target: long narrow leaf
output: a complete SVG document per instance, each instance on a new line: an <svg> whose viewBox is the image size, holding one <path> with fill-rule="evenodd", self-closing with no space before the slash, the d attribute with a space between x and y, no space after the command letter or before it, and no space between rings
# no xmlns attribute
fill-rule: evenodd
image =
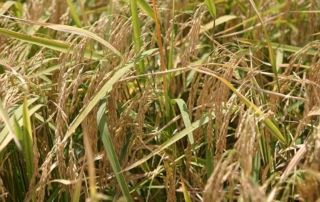
<svg viewBox="0 0 320 202"><path fill-rule="evenodd" d="M192 201L190 197L186 186L183 180L182 174L180 172L180 179L182 187L184 198L185 202L191 202Z"/></svg>
<svg viewBox="0 0 320 202"><path fill-rule="evenodd" d="M213 76L218 79L222 82L240 98L248 107L253 109L258 116L263 116L263 112L255 105L251 102L244 96L235 89L228 81L223 78L216 75L217 74L212 73L210 69L204 68L203 69L203 70L192 68L190 69L193 69L199 72ZM264 121L265 124L269 129L282 144L286 144L286 141L284 137L279 130L273 123L269 118L265 118Z"/></svg>
<svg viewBox="0 0 320 202"><path fill-rule="evenodd" d="M140 25L138 16L137 1L135 0L131 0L130 2L132 18L133 27L134 35L135 51L137 54L140 50L142 43L140 39L141 36L140 31ZM139 68L137 72L140 74L141 74L145 73L145 69L144 64L142 60L140 60L139 63Z"/></svg>
<svg viewBox="0 0 320 202"><path fill-rule="evenodd" d="M3 136L1 134L0 139L0 150L1 152L12 139L14 140L16 144L19 149L23 149L22 148L18 140L10 123L10 121L8 115L5 111L2 105L2 102L0 98L0 117L3 121L4 122L7 129L8 129L9 133Z"/></svg>
<svg viewBox="0 0 320 202"><path fill-rule="evenodd" d="M33 167L34 169L33 162L33 141L30 117L30 115L29 111L26 97L25 97L23 105L23 134L24 136L22 141L23 147L23 152L26 164L28 180L30 182L33 172Z"/></svg>
<svg viewBox="0 0 320 202"><path fill-rule="evenodd" d="M149 5L145 0L137 0L137 2L140 8L145 11L146 14L153 19L154 19L154 14L151 7Z"/></svg>
<svg viewBox="0 0 320 202"><path fill-rule="evenodd" d="M211 15L215 20L216 17L216 8L214 3L213 0L205 0L205 3Z"/></svg>
<svg viewBox="0 0 320 202"><path fill-rule="evenodd" d="M122 58L123 57L121 53L110 44L103 39L97 35L87 30L80 28L69 26L67 25L53 24L41 22L29 20L25 20L17 18L4 15L0 15L2 17L17 20L28 23L33 24L35 24L52 29L59 31L75 34L88 37L95 40L99 42L116 54Z"/></svg>
<svg viewBox="0 0 320 202"><path fill-rule="evenodd" d="M157 149L153 151L149 154L141 159L137 161L122 171L124 172L136 167L141 164L145 162L152 157L158 154L162 151L181 139L186 136L190 133L195 130L201 126L205 124L209 121L209 115L207 114L201 118L193 123L188 127L183 130L177 134L176 134L171 138L161 145ZM212 116L215 116L213 113Z"/></svg>
<svg viewBox="0 0 320 202"><path fill-rule="evenodd" d="M9 119L10 123L14 123L14 119L16 119L18 126L21 127L23 126L23 121L22 117L23 111L23 105L22 105L16 109L13 114ZM33 115L36 111L42 107L42 105L36 105L29 109L29 115ZM6 137L8 135L9 131L9 129L5 128L0 132L0 137ZM37 98L29 100L28 101L28 106L33 103L34 100L37 100ZM18 135L18 139L22 139L19 137Z"/></svg>
<svg viewBox="0 0 320 202"><path fill-rule="evenodd" d="M0 14L5 14L3 13L7 12L7 10L15 4L17 3L14 1L6 1L2 6L0 3Z"/></svg>
<svg viewBox="0 0 320 202"><path fill-rule="evenodd" d="M112 90L112 86L117 82L118 82L121 77L130 70L130 68L134 67L135 64L145 57L150 55L154 53L154 52L159 49L153 49L146 51L140 56L126 65L122 68L117 71L113 76L100 90L87 106L84 107L79 114L74 120L69 127L69 128L63 140L64 143L72 134L73 134L75 130L81 123L84 119L102 98L108 93Z"/></svg>
<svg viewBox="0 0 320 202"><path fill-rule="evenodd" d="M155 18L154 19L154 14L152 9L148 3L144 0L135 0L140 8L150 17L154 20ZM130 0L126 0L127 4L129 1Z"/></svg>
<svg viewBox="0 0 320 202"><path fill-rule="evenodd" d="M74 53L72 52L76 51L67 44L61 41L53 40L35 36L31 36L15 32L2 28L0 28L0 34L5 36L23 41L37 45L48 48L54 50L66 53ZM89 58L95 59L99 59L103 58L103 56L95 52L89 51L91 50L86 50L84 57Z"/></svg>
<svg viewBox="0 0 320 202"><path fill-rule="evenodd" d="M253 0L249 0L257 15L260 22L261 23L265 38L267 43L269 54L270 59L273 73L275 74L275 78L277 86L277 89L279 93L280 91L280 85L278 79L278 73L276 65L276 61L275 56L271 43L268 33L266 29L263 21L257 8L256 7L255 2L254 4Z"/></svg>
<svg viewBox="0 0 320 202"><path fill-rule="evenodd" d="M274 49L278 49L279 48L283 50L284 51L290 52L292 53L296 53L302 50L304 48L297 46L288 45L277 43L272 42L271 45ZM247 44L253 44L258 45L267 46L267 43L262 41L253 40L241 38L236 40L240 41L239 42ZM307 49L306 54L311 55L313 56L317 54L317 50L313 49L309 48L311 49Z"/></svg>
<svg viewBox="0 0 320 202"><path fill-rule="evenodd" d="M185 100L179 99L174 99L174 100L177 104L181 113L181 114L185 127L189 127L191 124L190 118L189 115L189 111L185 102L183 101ZM188 132L188 137L189 141L193 148L194 150L194 141L193 134L191 131L189 134Z"/></svg>
<svg viewBox="0 0 320 202"><path fill-rule="evenodd" d="M129 191L129 189L125 180L123 173L121 173L121 169L119 161L113 146L113 143L108 129L106 117L105 118L106 99L102 100L98 111L98 115L97 119L99 131L102 136L102 138L103 144L105 149L110 163L123 194L127 202L129 202L133 201Z"/></svg>
<svg viewBox="0 0 320 202"><path fill-rule="evenodd" d="M208 30L213 29L214 26L213 26L214 24L215 23L215 26L218 26L219 25L238 18L236 15L225 15L223 16L222 16L218 18L213 22L214 21L209 22L202 26L201 25L201 29L199 33L200 34L201 34Z"/></svg>
<svg viewBox="0 0 320 202"><path fill-rule="evenodd" d="M77 25L78 27L82 27L83 26L81 21L77 14L77 13L71 1L70 0L66 0L67 3L70 10L71 15L74 21Z"/></svg>

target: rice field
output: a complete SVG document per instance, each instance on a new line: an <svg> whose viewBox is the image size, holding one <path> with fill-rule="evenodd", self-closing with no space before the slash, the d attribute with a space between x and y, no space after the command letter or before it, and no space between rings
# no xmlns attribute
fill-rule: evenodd
<svg viewBox="0 0 320 202"><path fill-rule="evenodd" d="M0 200L9 202L32 201L98 201L203 202L233 201L246 202L301 201L320 201L320 2L316 0L233 0L166 0L34 0L0 1Z"/></svg>

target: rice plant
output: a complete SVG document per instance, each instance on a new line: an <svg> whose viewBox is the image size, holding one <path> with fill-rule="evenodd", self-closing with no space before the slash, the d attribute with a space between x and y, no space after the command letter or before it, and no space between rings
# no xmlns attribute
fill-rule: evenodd
<svg viewBox="0 0 320 202"><path fill-rule="evenodd" d="M163 201L315 201L320 200L320 118L320 3L316 0L297 1L285 0L238 0L234 1L216 0L179 0L175 1L147 0L104 1L100 0L21 0L17 1L0 1L0 197L2 201Z"/></svg>

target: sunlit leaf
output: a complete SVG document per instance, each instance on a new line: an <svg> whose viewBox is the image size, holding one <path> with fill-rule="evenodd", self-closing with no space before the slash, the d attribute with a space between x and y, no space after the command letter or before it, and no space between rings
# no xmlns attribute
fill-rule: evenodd
<svg viewBox="0 0 320 202"><path fill-rule="evenodd" d="M23 149L22 148L18 140L12 127L13 127L10 122L8 115L4 109L3 106L1 99L0 100L0 117L3 121L5 123L5 127L8 129L9 133L4 135L1 135L0 138L0 150L1 152L12 139L14 140L16 144L19 149Z"/></svg>
<svg viewBox="0 0 320 202"><path fill-rule="evenodd" d="M17 18L4 15L0 15L2 17L17 20L28 23L33 24L39 25L45 27L59 31L70 33L74 34L88 37L95 40L99 42L109 49L117 55L121 57L123 55L110 44L103 39L97 35L87 30L80 28L69 26L67 25L53 24L41 22L29 20L25 20ZM2 30L1 30L0 33L4 31Z"/></svg>
<svg viewBox="0 0 320 202"><path fill-rule="evenodd" d="M77 25L78 27L82 27L83 26L81 21L80 18L79 18L77 13L74 7L72 2L70 0L66 0L67 3L70 10L71 15L73 19Z"/></svg>
<svg viewBox="0 0 320 202"><path fill-rule="evenodd" d="M211 15L215 20L216 17L216 8L213 0L205 0L205 3Z"/></svg>
<svg viewBox="0 0 320 202"><path fill-rule="evenodd" d="M191 124L190 118L189 115L189 111L185 102L181 99L174 99L174 100L177 104L181 113L181 114L185 127L189 127ZM193 148L194 150L194 140L192 132L188 134L188 137L189 141Z"/></svg>
<svg viewBox="0 0 320 202"><path fill-rule="evenodd" d="M0 28L0 35L3 35L8 37L13 38L30 43L44 47L46 47L50 49L66 53L70 53L70 54L74 53L75 50L70 46L64 42L55 40L48 39L40 37L35 36L31 36L15 32L2 28ZM87 50L84 55L84 57L89 58L95 59L99 59L103 58L103 56L94 52Z"/></svg>
<svg viewBox="0 0 320 202"><path fill-rule="evenodd" d="M31 116L29 112L28 105L26 97L25 97L23 105L23 117L22 115L23 123L23 137L22 141L23 147L23 151L25 159L27 170L27 174L29 182L30 182L33 172L34 167L33 154L33 137L32 128L31 124L30 117Z"/></svg>

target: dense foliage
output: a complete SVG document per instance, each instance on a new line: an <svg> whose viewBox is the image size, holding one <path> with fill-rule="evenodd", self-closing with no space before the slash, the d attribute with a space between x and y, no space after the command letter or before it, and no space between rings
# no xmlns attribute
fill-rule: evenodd
<svg viewBox="0 0 320 202"><path fill-rule="evenodd" d="M256 0L179 0L175 1L135 0L108 1L98 0L27 0L23 1L0 1L0 199L6 201L170 201L314 201L320 200L320 58L320 14L320 1L272 0L268 1Z"/></svg>

